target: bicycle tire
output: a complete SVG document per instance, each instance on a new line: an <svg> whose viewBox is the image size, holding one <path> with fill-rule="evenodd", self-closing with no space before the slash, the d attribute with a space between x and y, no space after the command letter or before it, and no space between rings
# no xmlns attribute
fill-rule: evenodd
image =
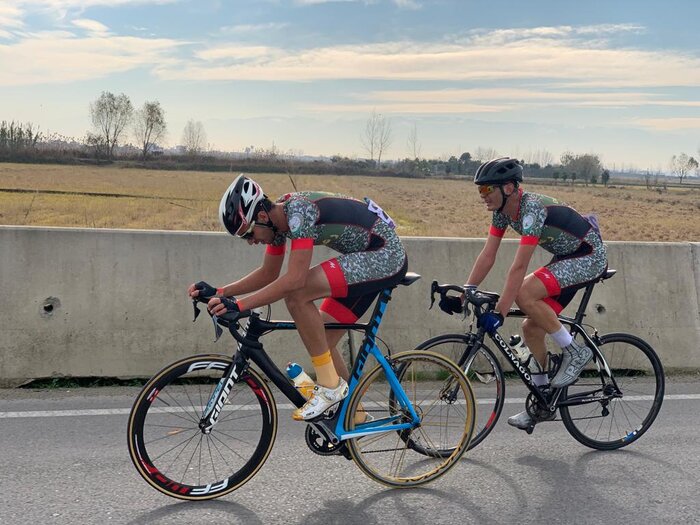
<svg viewBox="0 0 700 525"><path fill-rule="evenodd" d="M610 399L607 405L597 401L592 403L560 407L561 418L568 432L578 441L588 447L601 450L614 450L628 445L640 438L650 427L662 406L665 385L663 367L653 348L637 336L621 333L611 333L600 337L601 342L598 347L611 369L612 376L622 393L622 397ZM591 387L602 389L613 382L604 367L599 371L593 360L589 363L577 381L562 392L562 399L571 397L579 393L591 391Z"/></svg>
<svg viewBox="0 0 700 525"><path fill-rule="evenodd" d="M494 428L501 414L505 400L505 384L503 371L495 355L486 345L482 343L474 356L467 362L466 357L468 337L463 334L445 334L427 340L417 346L417 350L429 350L444 355L454 361L464 372L471 384L476 400L476 415L475 432L468 447L470 451L485 439Z"/></svg>
<svg viewBox="0 0 700 525"><path fill-rule="evenodd" d="M363 473L376 481L389 486L403 488L417 486L432 481L452 468L467 449L474 430L475 401L470 384L462 372L453 362L438 354L416 350L393 355L389 360L391 367L402 370L400 381L414 408L421 418L421 425L415 428L377 433L348 440L347 445L352 458ZM403 414L397 422L411 419L390 394L392 390L382 367L378 365L362 376L350 399L345 424L347 429L352 430L361 427L361 423L355 423L359 413L368 413L375 416L370 424L375 425L385 418L389 420ZM447 401L442 394L449 391L455 396ZM415 444L420 444L421 450L416 450ZM440 453L449 450L448 456Z"/></svg>
<svg viewBox="0 0 700 525"><path fill-rule="evenodd" d="M271 391L258 372L249 368L233 386L219 416L218 421L209 434L203 434L198 425L202 413L212 393L232 359L223 355L195 355L175 362L161 370L150 379L137 397L131 410L128 422L128 445L130 457L140 475L155 489L171 497L187 500L207 500L220 497L240 487L257 473L268 457L274 442L277 430L277 408Z"/></svg>

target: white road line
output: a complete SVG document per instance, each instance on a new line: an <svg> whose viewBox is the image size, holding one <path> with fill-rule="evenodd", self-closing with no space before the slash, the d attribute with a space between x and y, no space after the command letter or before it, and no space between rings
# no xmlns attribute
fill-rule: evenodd
<svg viewBox="0 0 700 525"><path fill-rule="evenodd" d="M129 408L117 408L113 409L88 409L66 410L36 411L16 411L0 412L0 419L21 418L62 417L90 416L121 415L127 415L131 412ZM674 394L664 396L664 401L689 400L700 400L700 394ZM630 396L623 398L628 401L651 401L653 396ZM522 404L526 400L523 398L506 398L504 402L507 404ZM279 410L290 410L294 408L293 404L285 403L276 405ZM242 406L236 406L232 408L239 410L254 410L258 407ZM179 412L183 410L179 408L167 409L162 408L157 411L164 412ZM493 399L481 399L476 402L479 404L489 404L493 403Z"/></svg>

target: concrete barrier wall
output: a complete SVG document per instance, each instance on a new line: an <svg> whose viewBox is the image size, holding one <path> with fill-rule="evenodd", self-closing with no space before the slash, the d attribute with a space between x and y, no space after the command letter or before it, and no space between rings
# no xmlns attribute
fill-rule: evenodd
<svg viewBox="0 0 700 525"><path fill-rule="evenodd" d="M30 378L57 376L148 376L172 360L195 353L232 353L233 341L227 334L214 345L212 326L205 315L193 325L191 304L184 293L189 283L202 279L221 286L257 267L262 257L263 247L251 247L222 233L15 227L0 227L0 283L3 301L0 305L0 385L13 385ZM595 289L587 320L601 332L630 331L653 344L668 369L700 369L700 243L623 243L613 242L609 246L610 266L620 273ZM483 239L429 238L405 238L411 269L424 277L410 287L396 290L379 334L395 351L408 349L437 334L464 330L462 320L428 309L430 281L462 283L483 244ZM309 365L303 345L295 332L275 333L265 339L269 353L279 365L293 359ZM499 292L518 243L505 240L497 263L483 287ZM273 307L273 318L289 318L282 303ZM322 248L316 250L315 260L321 261L333 253ZM549 259L539 249L531 269ZM518 332L519 320L509 320L505 331Z"/></svg>

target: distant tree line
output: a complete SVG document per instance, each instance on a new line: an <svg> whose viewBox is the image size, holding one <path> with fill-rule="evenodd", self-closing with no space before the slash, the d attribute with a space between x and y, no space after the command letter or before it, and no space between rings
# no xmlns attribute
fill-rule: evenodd
<svg viewBox="0 0 700 525"><path fill-rule="evenodd" d="M441 159L421 158L421 145L417 125L411 125L406 142L408 157L395 161L386 161L387 153L395 138L391 120L373 110L367 120L360 137L361 144L368 156L366 160L337 155L322 160L307 159L295 154L282 154L273 142L271 149L247 147L244 153L215 152L208 148L206 130L201 122L189 119L182 132L180 145L175 150L162 148L168 129L164 110L158 101L146 101L136 109L128 96L105 91L89 105L92 127L83 138L78 140L54 134L41 133L34 123L0 122L0 161L75 163L111 163L117 161L122 165L158 169L265 172L354 175L395 176L415 178L471 178L482 162L500 156L494 148L480 147ZM607 186L610 180L610 170L605 168L597 154L564 152L556 164L552 154L545 150L537 150L520 159L528 178L552 179L555 183L593 185L600 183ZM694 157L683 153L671 157L669 170L682 183L689 175L700 175L700 165ZM642 176L648 188L657 187L661 172L652 173L648 170Z"/></svg>

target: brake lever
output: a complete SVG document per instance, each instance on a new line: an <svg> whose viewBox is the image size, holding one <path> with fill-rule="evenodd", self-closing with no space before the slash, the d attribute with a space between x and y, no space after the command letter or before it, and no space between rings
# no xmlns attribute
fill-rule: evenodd
<svg viewBox="0 0 700 525"><path fill-rule="evenodd" d="M194 315L193 321L194 323L197 319L200 313L200 310L197 305L198 302L197 299L193 299L192 302L193 303Z"/></svg>
<svg viewBox="0 0 700 525"><path fill-rule="evenodd" d="M434 306L435 298L435 294L437 287L437 281L433 281L431 284L431 300L429 308L430 310Z"/></svg>
<svg viewBox="0 0 700 525"><path fill-rule="evenodd" d="M211 316L212 322L213 320L215 334L215 338L214 342L217 342L223 333L223 329L221 327L218 323L218 320L216 315L212 314Z"/></svg>

